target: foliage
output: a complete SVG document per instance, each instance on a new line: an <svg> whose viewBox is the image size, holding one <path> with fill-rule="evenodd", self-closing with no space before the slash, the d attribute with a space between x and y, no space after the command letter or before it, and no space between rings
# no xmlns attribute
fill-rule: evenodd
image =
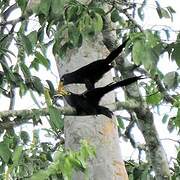
<svg viewBox="0 0 180 180"><path fill-rule="evenodd" d="M49 177L53 178L54 176L58 178L58 180L61 176L62 175L65 180L70 180L72 179L72 175L73 169L80 170L85 173L88 173L86 172L87 164L87 160L91 157L95 155L95 151L93 147L89 145L86 141L82 141L80 150L76 152L71 151L71 150L64 152L62 149L57 151L54 156L54 160L45 170L41 170L37 173L33 175L31 179L33 180L40 179L47 179L47 177Z"/></svg>
<svg viewBox="0 0 180 180"><path fill-rule="evenodd" d="M16 0L17 5L21 10L20 18L15 19L11 21L8 20L9 14L13 13L14 9L9 0L4 1L0 0L1 17L0 30L0 63L1 67L0 74L0 92L10 100L14 99L13 90L17 90L22 99L28 92L32 92L36 95L43 97L49 112L48 121L50 125L50 129L45 130L52 135L54 139L59 139L59 133L61 133L63 128L63 117L52 104L51 98L55 93L55 89L53 83L48 79L46 79L48 89L44 84L41 78L36 73L43 68L50 72L52 62L47 54L47 50L51 49L53 55L58 56L63 59L71 49L78 49L87 38L94 39L104 30L104 18L108 13L112 22L116 23L116 34L119 39L123 38L125 33L130 37L130 41L125 50L126 56L131 55L132 63L136 66L140 73L143 71L151 80L142 84L145 94L144 100L152 109L161 107L166 103L165 99L166 93L172 96L173 100L171 104L170 112L165 114L162 119L162 122L167 124L167 129L171 132L175 129L180 129L180 97L178 92L179 88L180 46L180 33L176 33L176 41L167 43L171 35L171 30L167 26L159 30L155 29L148 29L142 30L137 23L130 18L126 17L124 12L131 12L137 14L140 21L143 22L146 16L147 1L145 0L140 4L121 2L121 7L108 1L100 1L88 4L83 4L75 0L42 0L30 8L27 0ZM0 143L0 160L1 162L0 173L6 180L10 176L15 179L26 178L32 177L36 179L48 177L70 179L71 175L73 169L79 169L85 172L87 159L94 154L94 150L84 142L79 152L66 151L62 148L57 149L55 154L52 152L53 144L46 142L43 144L39 138L38 131L33 130L33 139L31 143L29 132L22 130L18 135L13 128L8 126L5 131L1 130L2 141ZM142 162L139 164L133 161L128 164L128 171L131 179L144 179L152 178L150 164ZM156 12L160 19L166 18L172 21L175 11L171 6L163 7L156 1L154 1ZM158 66L162 59L167 53L171 63L173 63L178 67L173 71L165 73ZM173 179L179 177L179 152L173 167ZM40 115L37 111L33 116L33 126L42 123ZM16 122L27 122L24 114L13 119L17 126ZM119 129L125 129L124 118L118 117ZM109 11L105 11L103 7L104 3L110 4L113 8ZM159 90L159 84L155 80L157 76L165 89L162 91ZM32 17L37 24L34 28L31 28ZM3 123L11 122L10 118L2 119ZM170 113L175 111L174 116Z"/></svg>
<svg viewBox="0 0 180 180"><path fill-rule="evenodd" d="M180 153L179 148L178 146L177 151L178 151L177 156L173 163L174 163L174 167L172 169L172 180L175 180L180 178Z"/></svg>
<svg viewBox="0 0 180 180"><path fill-rule="evenodd" d="M87 174L86 170L87 166L87 162L89 158L92 158L95 154L95 149L86 142L85 140L81 142L81 146L79 150L80 151L64 150L63 146L57 146L49 142L41 142L39 135L40 130L34 130L32 140L30 140L30 136L28 132L23 131L19 134L11 136L6 133L3 137L3 141L0 142L0 159L1 164L0 173L0 178L3 179L41 179L41 180L49 178L59 179L63 178L69 180L71 179L73 169L79 170ZM49 131L48 130L49 135L53 138L54 133Z"/></svg>
<svg viewBox="0 0 180 180"><path fill-rule="evenodd" d="M149 166L151 165L145 162L142 162L138 163L133 160L128 160L130 161L126 161L125 163L128 175L130 180L140 180L149 179L153 180L154 179L152 173L153 172L151 167Z"/></svg>

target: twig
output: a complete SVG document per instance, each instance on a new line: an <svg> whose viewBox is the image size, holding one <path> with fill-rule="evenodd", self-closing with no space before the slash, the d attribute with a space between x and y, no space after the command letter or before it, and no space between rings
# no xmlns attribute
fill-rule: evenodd
<svg viewBox="0 0 180 180"><path fill-rule="evenodd" d="M169 138L162 138L159 140L163 140L172 141L176 143L180 144L180 140L176 140Z"/></svg>
<svg viewBox="0 0 180 180"><path fill-rule="evenodd" d="M174 104L175 100L174 98L167 93L166 89L162 83L158 75L157 74L154 78L155 81L157 85L159 91L163 94L165 101L170 102L168 103Z"/></svg>
<svg viewBox="0 0 180 180"><path fill-rule="evenodd" d="M126 128L125 133L126 137L130 140L130 142L134 149L136 147L136 143L134 139L131 134L131 131L134 126L135 122L134 118L133 121L131 118L131 121Z"/></svg>
<svg viewBox="0 0 180 180"><path fill-rule="evenodd" d="M13 110L14 109L15 99L15 90L16 89L12 88L10 90L10 101L9 110Z"/></svg>
<svg viewBox="0 0 180 180"><path fill-rule="evenodd" d="M119 10L123 12L130 21L142 32L144 31L142 27L133 19L127 11L122 9L118 7Z"/></svg>

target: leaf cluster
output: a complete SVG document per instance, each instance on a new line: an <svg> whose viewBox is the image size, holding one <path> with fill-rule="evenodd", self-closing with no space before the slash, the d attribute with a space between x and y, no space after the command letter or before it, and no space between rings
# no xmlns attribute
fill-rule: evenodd
<svg viewBox="0 0 180 180"><path fill-rule="evenodd" d="M3 139L0 143L0 161L1 165L0 170L0 179L7 179L11 178L16 179L45 179L49 178L60 179L65 179L70 180L72 176L73 169L79 170L83 172L87 175L86 171L88 158L95 156L95 149L85 141L82 141L79 151L65 150L60 146L56 149L54 154L54 144L47 142L41 142L39 134L40 130L34 130L32 140L31 140L29 132L25 131L22 131L18 134L11 135L7 133L4 134ZM48 135L49 134L52 138L54 134L49 131Z"/></svg>

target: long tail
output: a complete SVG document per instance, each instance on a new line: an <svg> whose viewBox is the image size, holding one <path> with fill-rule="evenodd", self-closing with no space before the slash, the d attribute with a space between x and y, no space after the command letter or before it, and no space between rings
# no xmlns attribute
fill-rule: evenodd
<svg viewBox="0 0 180 180"><path fill-rule="evenodd" d="M111 83L104 87L103 90L104 91L103 94L105 94L119 87L127 86L128 85L133 83L137 81L137 80L144 79L142 76L133 76L135 77L128 78L124 80L120 81L116 83Z"/></svg>
<svg viewBox="0 0 180 180"><path fill-rule="evenodd" d="M122 51L129 39L129 38L125 40L119 47L114 50L107 56L105 60L108 64L112 62L117 56L118 58L118 56Z"/></svg>

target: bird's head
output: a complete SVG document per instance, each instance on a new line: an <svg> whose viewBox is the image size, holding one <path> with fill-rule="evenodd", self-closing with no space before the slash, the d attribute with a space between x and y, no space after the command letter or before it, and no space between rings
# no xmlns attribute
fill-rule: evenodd
<svg viewBox="0 0 180 180"><path fill-rule="evenodd" d="M61 79L59 82L57 91L57 95L64 96L70 95L70 92L66 90L64 86L64 82L62 78Z"/></svg>

